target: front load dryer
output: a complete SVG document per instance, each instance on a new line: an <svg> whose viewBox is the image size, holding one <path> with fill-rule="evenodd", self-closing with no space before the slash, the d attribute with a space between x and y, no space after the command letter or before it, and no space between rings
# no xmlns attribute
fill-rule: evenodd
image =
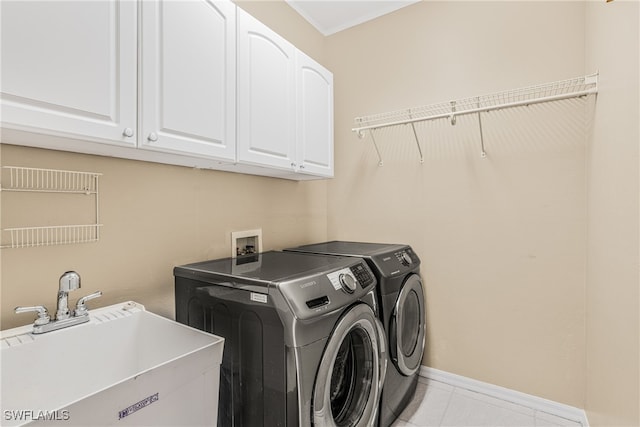
<svg viewBox="0 0 640 427"><path fill-rule="evenodd" d="M422 281L419 274L420 259L409 245L333 241L323 243L302 246L284 250L300 253L324 254L343 257L357 257L365 260L374 273L378 281L377 291L380 307L379 314L387 334L390 362L383 388L380 407L379 426L390 426L411 400L416 390L419 370L425 347L426 317L424 293Z"/></svg>
<svg viewBox="0 0 640 427"><path fill-rule="evenodd" d="M375 291L376 279L368 265L362 259L279 252L265 253L196 263L175 268L176 319L180 322L225 337L225 346L221 368L218 426L330 426L368 427L377 424L380 395L386 369L386 344L384 331L378 317Z"/></svg>

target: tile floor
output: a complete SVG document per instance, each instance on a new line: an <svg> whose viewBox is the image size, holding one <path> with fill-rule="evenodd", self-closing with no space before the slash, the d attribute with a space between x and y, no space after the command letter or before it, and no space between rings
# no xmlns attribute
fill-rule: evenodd
<svg viewBox="0 0 640 427"><path fill-rule="evenodd" d="M516 404L484 394L467 390L434 380L419 377L419 382L414 399L391 427L438 426L465 427L535 427L542 426L549 427L554 426L579 427L583 425L579 422L563 418L534 409Z"/></svg>

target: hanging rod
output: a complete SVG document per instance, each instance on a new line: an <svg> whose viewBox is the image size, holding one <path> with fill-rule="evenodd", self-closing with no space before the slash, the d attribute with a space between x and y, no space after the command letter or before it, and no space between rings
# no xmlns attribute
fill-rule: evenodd
<svg viewBox="0 0 640 427"><path fill-rule="evenodd" d="M366 116L358 117L354 120L357 127L351 128L360 138L364 138L364 132L382 128L438 119L448 118L454 125L458 116L473 114L501 109L547 102L584 96L597 93L598 72L586 76L521 88L513 90L423 106Z"/></svg>

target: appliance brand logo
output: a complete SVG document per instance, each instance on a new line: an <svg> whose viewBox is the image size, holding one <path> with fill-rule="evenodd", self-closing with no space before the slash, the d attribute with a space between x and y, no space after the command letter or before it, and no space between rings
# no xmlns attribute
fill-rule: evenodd
<svg viewBox="0 0 640 427"><path fill-rule="evenodd" d="M304 283L300 285L301 290L302 289L316 285L317 285L317 283L316 281L312 281L310 282Z"/></svg>
<svg viewBox="0 0 640 427"><path fill-rule="evenodd" d="M391 260L391 257L386 257L382 259L383 262L387 262L387 261Z"/></svg>

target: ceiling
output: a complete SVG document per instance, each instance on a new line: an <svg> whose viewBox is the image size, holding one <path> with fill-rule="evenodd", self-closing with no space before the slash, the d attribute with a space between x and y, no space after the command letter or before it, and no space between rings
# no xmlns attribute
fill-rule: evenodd
<svg viewBox="0 0 640 427"><path fill-rule="evenodd" d="M285 0L288 4L324 35L327 36L376 18L417 2L421 0Z"/></svg>

